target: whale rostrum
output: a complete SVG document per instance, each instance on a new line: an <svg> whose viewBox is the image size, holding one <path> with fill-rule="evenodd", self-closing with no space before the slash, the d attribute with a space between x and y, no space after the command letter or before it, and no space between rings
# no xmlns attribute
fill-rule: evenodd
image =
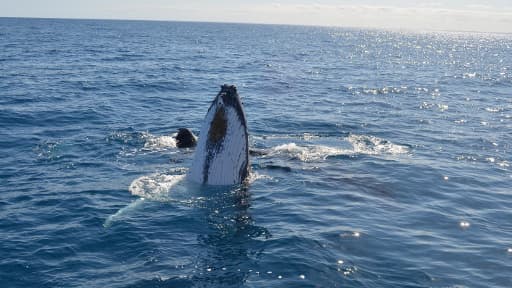
<svg viewBox="0 0 512 288"><path fill-rule="evenodd" d="M248 132L245 114L236 87L232 85L222 85L221 90L212 102L210 107L207 112L203 123L200 136L198 140L192 165L187 176L189 180L202 184L215 185L231 185L240 184L245 181L249 174L249 159Z"/></svg>

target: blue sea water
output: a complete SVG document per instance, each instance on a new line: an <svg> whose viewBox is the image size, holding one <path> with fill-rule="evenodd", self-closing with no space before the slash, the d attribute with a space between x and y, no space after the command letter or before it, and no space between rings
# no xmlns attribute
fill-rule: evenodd
<svg viewBox="0 0 512 288"><path fill-rule="evenodd" d="M512 287L512 34L420 33L291 26L128 21L18 19L0 18L0 287ZM197 133L210 102L224 83L237 84L247 114L251 146L267 153L251 157L252 175L248 187L194 187L183 182L194 150L176 148L170 135L183 126Z"/></svg>

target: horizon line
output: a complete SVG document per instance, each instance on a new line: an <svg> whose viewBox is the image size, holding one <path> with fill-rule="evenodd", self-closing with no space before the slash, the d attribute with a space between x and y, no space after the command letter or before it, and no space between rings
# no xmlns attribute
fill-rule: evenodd
<svg viewBox="0 0 512 288"><path fill-rule="evenodd" d="M357 26L327 25L309 24L277 23L249 22L223 21L201 20L184 20L162 19L132 18L93 18L71 17L48 17L26 16L0 16L0 19L25 19L48 20L71 20L80 21L78 20L87 21L123 21L146 22L163 22L186 23L224 24L247 25L257 25L280 26L305 27L309 27L328 28L332 29L337 28L351 30L362 30L405 33L419 34L430 33L452 33L475 34L507 35L512 35L512 32L504 32L482 31L471 30L425 29L415 29L399 28L379 27Z"/></svg>

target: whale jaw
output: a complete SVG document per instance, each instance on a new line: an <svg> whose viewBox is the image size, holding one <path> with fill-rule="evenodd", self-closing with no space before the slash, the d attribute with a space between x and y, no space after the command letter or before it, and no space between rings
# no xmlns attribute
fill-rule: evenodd
<svg viewBox="0 0 512 288"><path fill-rule="evenodd" d="M188 179L198 183L212 185L233 185L240 184L245 181L249 173L249 159L248 134L246 120L244 110L235 86L229 85L222 85L220 91L213 101L205 117L200 136L197 145L193 162L188 174Z"/></svg>

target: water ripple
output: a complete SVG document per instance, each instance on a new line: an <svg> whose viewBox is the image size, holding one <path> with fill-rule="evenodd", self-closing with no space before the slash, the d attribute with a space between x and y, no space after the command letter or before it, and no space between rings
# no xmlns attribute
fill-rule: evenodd
<svg viewBox="0 0 512 288"><path fill-rule="evenodd" d="M3 287L490 287L510 287L512 237L511 156L511 39L509 35L462 33L413 33L312 27L199 23L1 18L0 23L0 182L0 277ZM236 83L244 104L251 136L251 184L219 189L187 183L186 175L194 150L177 148L172 134L180 127L188 127L201 137L200 124L211 100L222 83Z"/></svg>

